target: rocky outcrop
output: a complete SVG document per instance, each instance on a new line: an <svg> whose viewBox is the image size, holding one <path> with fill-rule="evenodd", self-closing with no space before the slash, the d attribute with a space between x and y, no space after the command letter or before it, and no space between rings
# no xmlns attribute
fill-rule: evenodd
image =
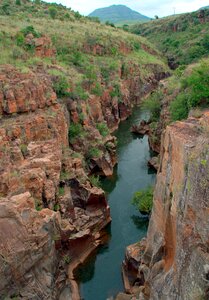
<svg viewBox="0 0 209 300"><path fill-rule="evenodd" d="M74 295L78 292L68 275L68 265L72 265L78 250L80 254L86 253L86 249L93 249L99 242L99 232L111 221L109 208L102 190L91 185L83 167L83 159L76 157L74 151L69 148L68 135L68 129L70 125L67 111L64 106L58 103L49 78L43 74L34 73L22 74L10 66L5 66L0 69L0 98L1 116L0 130L1 134L0 145L0 192L1 202L0 233L1 240L0 249L2 264L0 275L2 279L0 287L0 294L5 296L16 296L25 299L63 299L63 296L77 300ZM76 249L75 243L80 246Z"/></svg>
<svg viewBox="0 0 209 300"><path fill-rule="evenodd" d="M143 279L140 289L140 295L141 299L189 299L207 299L209 290L208 271L209 273L209 250L208 246L209 236L208 200L209 186L208 168L209 159L208 155L209 143L209 113L207 110L200 119L194 118L190 118L184 122L178 122L172 125L168 126L164 135L161 150L161 160L154 195L154 205L149 226L145 250L141 254L138 250L138 257L134 266L137 271L137 275L134 279L138 282ZM131 260L128 258L125 265L127 267Z"/></svg>
<svg viewBox="0 0 209 300"><path fill-rule="evenodd" d="M36 39L32 33L29 33L25 38L25 44L29 47L33 49L34 47L34 54L39 57L41 58L48 57L54 57L56 53L56 49L53 46L50 37L46 36L36 37Z"/></svg>
<svg viewBox="0 0 209 300"><path fill-rule="evenodd" d="M91 95L89 86L87 92L88 97L85 101L76 96L76 101L71 96L58 100L53 88L55 74L51 76L43 65L33 66L28 73L23 73L10 65L0 66L0 195L2 206L2 218L0 218L0 236L4 242L0 243L0 251L5 267L0 270L0 276L5 277L0 286L0 295L19 297L26 299L68 299L78 300L80 296L77 284L74 277L74 271L103 240L102 229L111 221L109 208L103 191L92 184L89 179L90 175L95 174L108 176L113 174L113 168L117 161L116 152L116 140L111 134L118 126L119 122L129 116L134 105L140 102L141 98L157 86L159 80L167 75L161 66L152 64L148 66L150 73L146 82L142 81L139 67L132 63L126 71L121 66L116 72L120 77L118 85L105 83L103 78L98 78L102 86L102 96ZM53 51L50 40L44 37L36 38L29 34L26 38L25 42L32 46L35 54L41 57L53 56ZM120 51L128 51L122 43ZM71 128L78 130L72 133Z"/></svg>

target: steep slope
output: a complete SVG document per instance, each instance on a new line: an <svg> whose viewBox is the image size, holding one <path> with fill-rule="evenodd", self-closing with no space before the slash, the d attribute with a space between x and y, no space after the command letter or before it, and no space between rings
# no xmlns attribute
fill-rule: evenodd
<svg viewBox="0 0 209 300"><path fill-rule="evenodd" d="M140 299L182 299L186 300L201 299L208 299L209 293L208 279L209 269L209 250L208 246L209 232L208 198L209 188L209 175L208 171L209 167L209 159L208 155L209 145L209 111L205 111L199 118L192 117L185 121L175 123L167 127L162 140L160 167L157 176L157 181L154 194L154 205L148 231L147 240L131 246L127 248L126 259L124 266L126 274L130 276L135 271L136 277L131 283L130 290L141 297Z"/></svg>
<svg viewBox="0 0 209 300"><path fill-rule="evenodd" d="M171 67L175 69L178 65L182 65L189 64L196 61L202 57L209 55L209 10L205 9L196 12L173 16L161 19L151 21L147 23L135 25L132 27L131 32L147 37L151 41L157 46L159 50L163 52L166 56Z"/></svg>
<svg viewBox="0 0 209 300"><path fill-rule="evenodd" d="M138 22L145 22L149 20L149 18L135 11L124 5L113 5L108 7L96 9L96 10L89 14L89 17L97 17L103 22L104 22L108 21L113 23L116 25L120 24L124 24Z"/></svg>
<svg viewBox="0 0 209 300"><path fill-rule="evenodd" d="M0 231L1 242L0 246L1 274L0 297L19 297L23 299L63 299L63 297L79 300L78 286L74 280L73 270L102 242L102 229L111 221L109 208L103 191L98 186L97 174L111 175L116 162L115 139L110 133L117 128L119 122L129 116L134 105L141 102L142 98L155 88L159 80L169 75L167 68L157 50L146 40L121 31L93 22L61 6L42 3L35 4L27 1L21 1L21 8L13 1L9 1L10 14L5 13L5 6L0 21L0 129L1 133L0 146L0 196L1 200ZM50 13L52 7L56 11L55 15Z"/></svg>

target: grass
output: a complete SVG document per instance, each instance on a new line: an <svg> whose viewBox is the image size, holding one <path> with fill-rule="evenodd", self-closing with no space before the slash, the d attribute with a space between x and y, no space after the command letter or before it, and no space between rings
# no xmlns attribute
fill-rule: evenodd
<svg viewBox="0 0 209 300"><path fill-rule="evenodd" d="M170 103L170 107L171 119L173 121L181 120L187 118L190 110L194 108L203 108L209 106L209 59L205 59L198 64L193 66L192 70L190 70L188 74L187 69L180 79L180 82L179 92L176 98ZM177 77L176 80L179 80Z"/></svg>
<svg viewBox="0 0 209 300"><path fill-rule="evenodd" d="M187 64L194 62L203 57L208 55L209 51L209 23L206 21L205 23L201 23L198 17L198 12L194 12L192 13L182 14L151 21L146 23L133 25L130 30L132 32L138 34L147 38L155 44L161 52L165 53L167 57L174 59L175 63L182 65ZM209 15L209 10L205 10L205 15L207 19Z"/></svg>

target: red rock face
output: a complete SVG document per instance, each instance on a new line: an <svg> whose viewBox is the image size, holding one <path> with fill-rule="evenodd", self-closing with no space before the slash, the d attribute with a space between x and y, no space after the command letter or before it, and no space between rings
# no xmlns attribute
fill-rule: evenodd
<svg viewBox="0 0 209 300"><path fill-rule="evenodd" d="M89 249L94 248L94 243L99 237L95 234L111 221L109 208L102 190L92 187L83 169L82 161L72 156L73 151L69 149L68 134L69 125L67 111L63 105L58 104L49 79L43 74L22 74L10 66L0 69L0 116L1 120L0 129L0 196L1 200L0 233L0 253L4 253L3 258L5 267L0 270L0 275L2 279L0 286L0 293L7 295L18 294L25 299L29 299L38 293L41 299L58 299L62 292L71 298L70 283L64 269L65 261L63 257L72 255L72 250L70 241L76 238L81 244L80 249L85 252L82 242L83 236L88 236ZM78 181L77 190L73 189L69 183L73 179ZM82 208L78 203L83 203ZM56 272L57 268L62 271ZM60 210L56 214L55 210ZM63 279L59 280L60 275Z"/></svg>
<svg viewBox="0 0 209 300"><path fill-rule="evenodd" d="M47 36L42 36L38 38L34 38L33 34L28 34L25 39L26 44L29 45L33 45L35 49L35 55L42 58L47 57L54 57L56 53L56 49L53 47L51 39Z"/></svg>
<svg viewBox="0 0 209 300"><path fill-rule="evenodd" d="M179 122L167 127L161 148L161 160L154 195L154 205L148 231L146 248L144 252L138 260L138 279L143 275L145 282L140 289L148 299L157 299L162 300L179 298L189 300L204 298L208 299L208 283L207 279L209 270L208 266L209 258L208 252L209 230L209 222L208 197L209 191L208 178L209 158L208 160L209 138L209 112L205 112L200 119L190 118L184 122Z"/></svg>

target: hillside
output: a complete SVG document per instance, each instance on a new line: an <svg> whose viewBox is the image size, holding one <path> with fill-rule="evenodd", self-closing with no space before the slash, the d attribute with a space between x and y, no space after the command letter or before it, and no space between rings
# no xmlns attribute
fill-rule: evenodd
<svg viewBox="0 0 209 300"><path fill-rule="evenodd" d="M124 5L113 5L108 7L97 9L90 14L88 15L91 17L98 17L102 23L108 21L116 25L131 24L135 23L136 22L145 22L149 20L149 18L131 9Z"/></svg>
<svg viewBox="0 0 209 300"><path fill-rule="evenodd" d="M131 29L131 32L138 34L141 36L147 37L150 41L156 45L160 51L164 53L168 59L171 67L174 68L179 65L192 63L205 56L209 55L209 10L205 9L207 10L190 13L172 16L156 20L151 21L147 23L134 25Z"/></svg>

